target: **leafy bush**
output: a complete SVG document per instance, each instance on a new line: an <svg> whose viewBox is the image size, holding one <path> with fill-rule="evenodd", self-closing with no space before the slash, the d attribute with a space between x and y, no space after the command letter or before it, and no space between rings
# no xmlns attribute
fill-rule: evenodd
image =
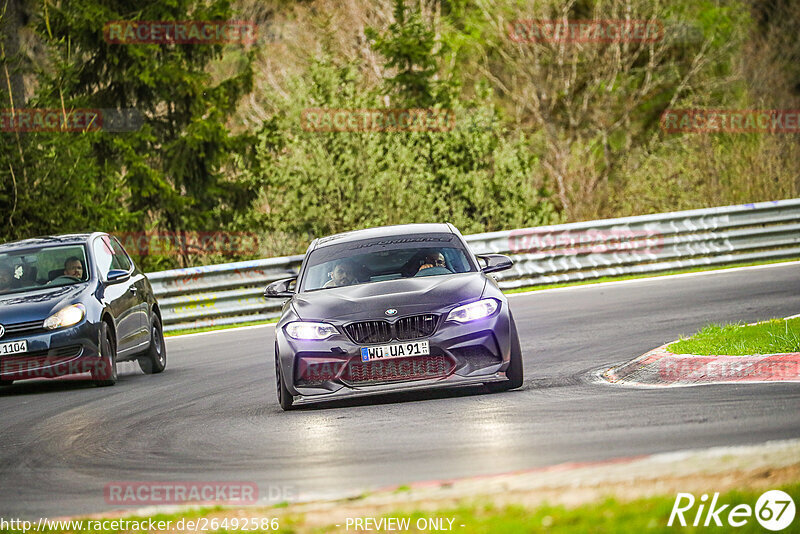
<svg viewBox="0 0 800 534"><path fill-rule="evenodd" d="M456 118L454 129L442 132L322 132L301 129L301 114L305 108L360 109L382 108L379 96L359 92L360 80L353 67L321 61L311 67L309 79L297 79L291 91L292 101L285 102L286 112L265 122L257 135L258 165L250 170L264 186L260 203L264 212L258 216L260 224L270 232L279 230L298 235L324 235L363 227L420 222L451 222L464 232L471 233L554 223L560 220L549 199L550 194L543 181L531 172L536 160L527 149L524 137L507 136L496 120L475 124L468 119L471 114L487 113L487 107L453 107Z"/></svg>

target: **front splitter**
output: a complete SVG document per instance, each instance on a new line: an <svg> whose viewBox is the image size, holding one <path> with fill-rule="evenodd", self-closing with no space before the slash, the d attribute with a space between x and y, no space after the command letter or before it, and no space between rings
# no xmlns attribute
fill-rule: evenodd
<svg viewBox="0 0 800 534"><path fill-rule="evenodd" d="M368 386L363 389L356 389L345 387L334 392L311 396L297 395L293 397L293 405L302 405L333 401L343 399L412 391L446 388L459 386L478 385L486 383L507 381L506 372L500 371L490 375L467 377L452 375L444 379L418 380L410 382L401 382Z"/></svg>

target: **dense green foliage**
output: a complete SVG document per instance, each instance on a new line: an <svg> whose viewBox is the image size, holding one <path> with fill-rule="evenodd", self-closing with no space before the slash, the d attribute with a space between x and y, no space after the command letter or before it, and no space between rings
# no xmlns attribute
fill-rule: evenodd
<svg viewBox="0 0 800 534"><path fill-rule="evenodd" d="M37 87L25 107L63 110L96 109L134 110L145 117L140 128L131 131L41 132L3 133L6 151L0 155L0 174L3 178L0 200L7 224L0 233L2 239L71 231L120 230L214 230L231 226L240 212L248 210L257 188L230 171L230 153L244 154L251 143L249 134L232 135L226 123L242 96L252 89L252 70L247 57L234 77L215 82L206 69L223 54L223 45L111 44L104 39L103 23L122 20L226 20L233 16L229 1L199 2L184 0L174 2L45 2L37 6L32 26L45 51L35 65ZM148 266L158 266L153 258Z"/></svg>
<svg viewBox="0 0 800 534"><path fill-rule="evenodd" d="M0 106L60 109L101 108L134 109L144 118L140 128L127 132L0 132L0 241L43 234L100 229L110 231L247 231L260 238L259 257L302 252L312 236L375 225L427 221L450 221L466 233L791 197L800 194L796 163L800 158L798 134L667 134L658 127L660 114L667 108L800 108L799 4L789 0L721 3L711 0L677 0L663 5L642 0L521 1L501 0L350 0L346 5L326 0L283 0L67 1L15 0L18 9L1 13ZM255 20L264 35L256 44L111 44L104 39L103 24L117 20L232 20ZM653 42L555 44L510 39L515 19L622 19L658 20L664 24L664 38ZM313 131L303 126L303 112L310 109L426 108L455 114L454 128L448 131ZM230 256L181 254L138 258L148 270L255 256L251 249Z"/></svg>
<svg viewBox="0 0 800 534"><path fill-rule="evenodd" d="M532 226L559 221L546 191L532 176L534 158L521 138L503 134L486 91L478 99L459 102L452 97L452 83L434 79L442 49L436 50L432 33L424 28L418 12L407 13L401 1L396 1L395 22L384 36L369 30L376 50L384 56L386 64L399 70L373 93L360 90L365 83L353 65L335 65L330 60L314 61L307 77L296 79L281 116L266 123L259 134L259 164L251 172L265 183L264 202L270 209L261 218L266 229L297 234L323 235L359 227L414 222L449 221L468 233L512 227ZM454 114L452 131L323 132L300 129L302 110L310 108L337 109L378 109L383 98L393 98L398 107L447 109Z"/></svg>

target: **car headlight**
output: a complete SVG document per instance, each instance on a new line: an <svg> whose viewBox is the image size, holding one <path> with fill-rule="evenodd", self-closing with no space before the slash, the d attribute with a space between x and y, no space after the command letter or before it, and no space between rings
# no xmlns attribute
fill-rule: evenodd
<svg viewBox="0 0 800 534"><path fill-rule="evenodd" d="M457 307L450 311L448 316L448 320L452 320L463 323L491 316L500 308L500 301L493 298L486 298L474 302Z"/></svg>
<svg viewBox="0 0 800 534"><path fill-rule="evenodd" d="M322 322L310 322L298 321L289 323L285 327L286 333L292 338L300 340L323 340L338 333L337 329L332 325Z"/></svg>
<svg viewBox="0 0 800 534"><path fill-rule="evenodd" d="M85 315L85 307L81 304L75 304L63 308L46 319L43 324L44 328L51 330L74 325L81 321Z"/></svg>

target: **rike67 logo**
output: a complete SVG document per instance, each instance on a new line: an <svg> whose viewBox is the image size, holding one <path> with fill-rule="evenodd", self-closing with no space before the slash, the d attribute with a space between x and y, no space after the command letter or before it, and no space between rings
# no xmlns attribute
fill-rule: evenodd
<svg viewBox="0 0 800 534"><path fill-rule="evenodd" d="M782 531L792 524L796 513L795 504L791 496L781 490L769 490L761 495L756 502L754 508L747 504L724 503L719 501L719 493L714 493L709 503L709 494L703 494L698 500L692 493L678 493L668 520L667 526L679 525L685 527L690 524L695 527L701 526L705 527L716 526L742 527L752 520L753 516L762 527L771 531Z"/></svg>

